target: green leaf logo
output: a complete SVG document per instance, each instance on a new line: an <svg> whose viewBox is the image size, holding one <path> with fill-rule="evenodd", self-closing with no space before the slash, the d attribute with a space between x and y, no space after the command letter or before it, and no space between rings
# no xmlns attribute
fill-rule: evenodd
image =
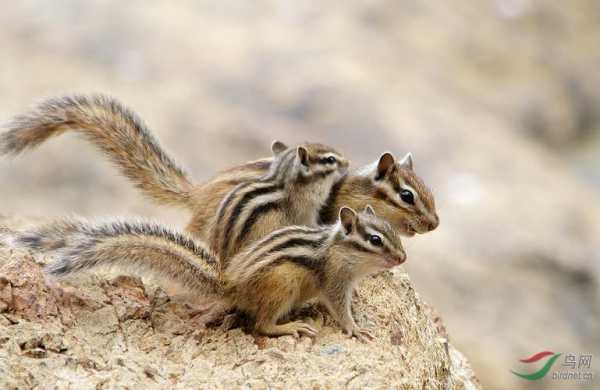
<svg viewBox="0 0 600 390"><path fill-rule="evenodd" d="M518 376L524 379L532 381L541 379L546 376L549 371L561 354L556 354L553 352L547 351L543 351L545 352L540 352L530 357L525 359L519 360L524 363L534 363L539 361L549 356L551 356L540 370L530 374L525 374L511 371L514 375Z"/></svg>

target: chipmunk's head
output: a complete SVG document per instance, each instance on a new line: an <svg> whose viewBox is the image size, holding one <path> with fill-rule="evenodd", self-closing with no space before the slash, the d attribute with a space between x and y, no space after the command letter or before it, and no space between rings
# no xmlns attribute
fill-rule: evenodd
<svg viewBox="0 0 600 390"><path fill-rule="evenodd" d="M376 216L374 209L368 205L365 210L359 213L348 207L342 207L339 212L340 242L342 249L342 254L348 263L358 275L366 275L388 269L405 262L406 255L399 235L391 225L382 219Z"/></svg>
<svg viewBox="0 0 600 390"><path fill-rule="evenodd" d="M398 162L391 153L385 153L373 164L363 169L359 172L368 178L371 189L370 194L373 199L372 203L377 213L398 228L403 235L412 236L416 233L426 233L435 229L439 224L439 218L436 211L433 194L420 178L414 172L412 155L409 153Z"/></svg>
<svg viewBox="0 0 600 390"><path fill-rule="evenodd" d="M346 174L350 162L334 149L328 146L316 143L307 143L294 147L289 147L279 141L274 141L272 145L272 149L274 156L274 163L284 169L279 169L280 172L287 172L287 176L299 178L301 183L323 183L332 185L338 181Z"/></svg>

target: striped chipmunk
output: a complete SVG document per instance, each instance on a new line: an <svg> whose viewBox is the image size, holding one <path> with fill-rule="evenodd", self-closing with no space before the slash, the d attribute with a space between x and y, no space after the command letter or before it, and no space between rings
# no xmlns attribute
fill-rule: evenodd
<svg viewBox="0 0 600 390"><path fill-rule="evenodd" d="M112 98L101 96L69 96L46 100L28 113L17 117L7 124L5 133L0 134L0 154L14 155L37 146L49 138L70 130L80 132L102 150L114 164L148 196L160 203L181 206L192 211L192 218L186 229L191 234L204 240L210 240L218 209L225 197L241 183L258 180L270 172L272 162L277 160L277 155L286 149L282 143L275 142L272 149L274 157L261 159L237 166L222 172L206 183L193 184L188 175L163 149L137 115ZM412 155L408 154L399 161L390 153L384 153L376 162L348 174L335 184L320 216L321 223L333 223L343 204L358 210L370 203L380 216L387 220L404 235L411 236L417 233L426 233L436 228L439 222L432 193L414 171Z"/></svg>
<svg viewBox="0 0 600 390"><path fill-rule="evenodd" d="M227 194L219 198L220 205L214 208L209 241L220 258L228 259L246 245L280 227L291 225L317 225L319 212L329 197L332 188L346 173L349 163L342 155L332 148L321 144L307 143L294 147L289 147L276 140L272 145L273 158L268 168L258 174L242 175L245 179L228 188ZM76 96L49 100L41 104L29 114L17 117L8 124L8 131L0 135L0 150L5 154L15 154L38 145L48 138L70 129L80 131L102 149L118 167L144 191L160 202L185 204L202 209L204 199L194 196L194 187L184 172L161 148L158 143L136 115L113 99L101 96L91 97Z"/></svg>
<svg viewBox="0 0 600 390"><path fill-rule="evenodd" d="M345 205L355 209L361 209L370 203L379 215L390 223L404 236L413 236L417 233L424 234L437 228L439 221L432 192L415 172L412 155L409 153L400 160L396 160L392 153L386 152L373 163L348 173L333 186L329 197L320 211L319 223L334 223L341 207ZM266 158L231 168L222 172L210 181L195 188L194 197L203 207L194 208L192 219L185 230L203 239L210 237L211 229L214 225L215 211L223 198L237 185L251 179L253 175L261 175L270 168L272 159Z"/></svg>
<svg viewBox="0 0 600 390"><path fill-rule="evenodd" d="M344 176L349 163L342 156L330 147L319 144L305 144L290 149L282 143L275 141L272 147L275 156L267 173L254 180L248 180L237 185L224 197L217 210L211 229L210 245L220 256L223 266L243 247L281 227L293 225L317 226L319 217L319 211L327 200L334 185Z"/></svg>
<svg viewBox="0 0 600 390"><path fill-rule="evenodd" d="M351 314L351 300L354 287L365 276L391 268L406 261L406 257L399 235L388 223L377 217L372 207L368 206L360 214L347 207L340 208L338 221L334 225L308 226L290 226L279 229L254 242L234 256L222 273L217 272L217 259L203 243L184 233L180 233L164 226L150 223L113 220L97 224L74 219L64 223L71 232L68 241L55 252L55 261L47 266L46 272L58 278L99 267L111 267L143 275L150 273L182 285L195 294L217 297L253 318L256 332L269 336L292 335L297 337L301 334L317 336L317 329L302 321L290 322L285 319L291 310L310 300L316 300L324 305L346 333L362 340L373 339L371 335L357 326ZM34 230L21 237L22 242L32 244L43 242L50 230Z"/></svg>

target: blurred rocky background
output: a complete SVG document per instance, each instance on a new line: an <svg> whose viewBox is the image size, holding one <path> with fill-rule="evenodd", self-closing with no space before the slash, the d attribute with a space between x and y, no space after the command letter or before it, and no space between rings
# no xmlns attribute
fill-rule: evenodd
<svg viewBox="0 0 600 390"><path fill-rule="evenodd" d="M4 4L0 13L0 119L7 120L41 98L71 92L113 94L140 114L172 154L201 181L230 165L269 154L270 140L277 138L290 143L311 140L333 144L352 158L355 167L371 161L387 149L399 155L412 150L417 170L435 192L442 225L433 233L406 240L409 259L406 267L422 297L442 312L454 344L467 355L486 389L531 388L533 384L514 377L509 370L522 368L517 360L542 350L595 354L592 366L600 376L600 50L600 3L593 0L556 1L516 0L436 2L405 0L271 2L199 1L173 2L65 1L61 2L23 1ZM16 160L0 159L0 214L24 216L81 215L141 215L183 226L188 215L147 202L90 144L67 134ZM545 380L536 388L581 388L574 384Z"/></svg>

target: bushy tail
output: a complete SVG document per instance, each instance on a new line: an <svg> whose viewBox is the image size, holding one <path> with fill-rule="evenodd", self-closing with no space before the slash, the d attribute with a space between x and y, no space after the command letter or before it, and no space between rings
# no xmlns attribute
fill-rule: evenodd
<svg viewBox="0 0 600 390"><path fill-rule="evenodd" d="M20 235L19 242L33 249L44 248L43 243L61 242L53 248L56 260L46 267L46 271L53 276L60 277L100 267L109 267L142 275L149 273L161 278L176 282L195 293L203 295L223 296L223 289L217 273L217 259L203 244L184 234L155 223L112 220L96 224L84 221L72 219L61 224L57 222L56 228L52 229L50 225ZM60 240L60 231L68 234Z"/></svg>
<svg viewBox="0 0 600 390"><path fill-rule="evenodd" d="M17 231L12 234L14 243L19 246L28 248L35 251L50 254L63 249L68 246L76 233L82 233L87 231L94 225L88 224L86 220L79 218L63 218L28 229L24 231Z"/></svg>
<svg viewBox="0 0 600 390"><path fill-rule="evenodd" d="M0 154L16 155L27 149L32 149L52 137L71 130L81 133L103 151L115 165L147 195L161 203L190 207L190 192L192 185L187 175L166 153L139 117L116 100L105 96L68 96L46 100L26 114L16 117L6 125L7 131L0 135Z"/></svg>

